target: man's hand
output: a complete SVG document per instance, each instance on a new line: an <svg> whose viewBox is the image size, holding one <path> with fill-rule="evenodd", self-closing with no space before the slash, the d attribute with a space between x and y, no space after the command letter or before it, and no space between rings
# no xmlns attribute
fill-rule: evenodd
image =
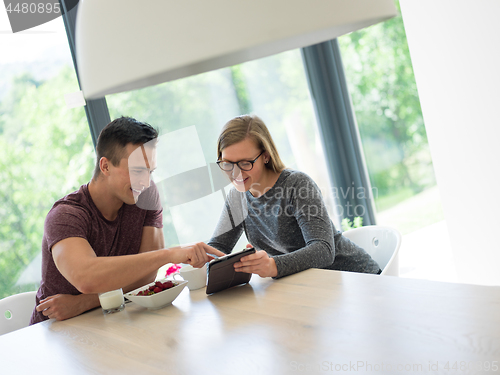
<svg viewBox="0 0 500 375"><path fill-rule="evenodd" d="M225 254L218 250L202 242L198 243L178 246L168 249L171 253L171 263L186 263L192 265L193 267L200 268L204 266L204 264L215 258L211 254L219 256L223 256L227 254Z"/></svg>
<svg viewBox="0 0 500 375"><path fill-rule="evenodd" d="M276 264L273 258L270 258L266 251L260 250L255 253L241 258L240 261L235 263L234 266L236 272L241 272L252 273L257 274L262 277L275 277L278 273L277 269Z"/></svg>
<svg viewBox="0 0 500 375"><path fill-rule="evenodd" d="M36 308L36 310L51 319L62 320L68 319L76 316L92 308L99 306L99 300L97 294L83 295L85 294L78 295L58 294L56 295L50 296L40 301L39 305Z"/></svg>

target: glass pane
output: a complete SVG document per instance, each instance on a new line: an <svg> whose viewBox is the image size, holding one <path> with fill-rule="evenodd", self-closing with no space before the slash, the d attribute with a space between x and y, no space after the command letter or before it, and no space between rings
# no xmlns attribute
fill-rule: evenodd
<svg viewBox="0 0 500 375"><path fill-rule="evenodd" d="M331 210L333 206L326 169L300 53L296 50L266 58L135 91L106 96L112 119L126 114L160 128L159 166L153 178L160 188L164 205L164 230L167 246L196 241L206 241L210 238L222 210L225 195L230 186L216 165L216 142L222 126L230 119L241 114L253 113L262 118L269 128L283 160L287 167L301 170L309 174L320 186ZM234 249L238 250L247 244L243 237Z"/></svg>
<svg viewBox="0 0 500 375"><path fill-rule="evenodd" d="M64 95L79 91L62 19L58 18L50 22L24 32L13 34L4 30L10 29L9 24L2 19L0 37L0 115L0 183L2 187L0 194L0 298L25 291L37 289L41 276L41 246L45 216L56 200L73 191L90 179L95 158L85 113L83 108L68 109Z"/></svg>
<svg viewBox="0 0 500 375"><path fill-rule="evenodd" d="M339 38L343 62L360 133L366 163L375 198L377 224L395 227L402 233L403 239L399 255L400 276L456 282L457 276L438 188L435 177L405 33L402 18L399 16L388 21Z"/></svg>
<svg viewBox="0 0 500 375"><path fill-rule="evenodd" d="M232 69L238 69L244 79L245 86L239 86L242 92L245 88L250 101L250 110L260 116L269 126L283 161L287 167L305 172L315 181L322 191L330 216L334 221L335 226L340 229L335 212L336 205L333 198L332 187L327 169L321 141L318 130L301 55L299 50L293 50L277 55L243 64Z"/></svg>
<svg viewBox="0 0 500 375"><path fill-rule="evenodd" d="M377 212L377 224L392 225L405 234L444 219L430 153L402 19L399 16L388 21L339 38L339 42L345 71L359 128L365 159L374 193Z"/></svg>

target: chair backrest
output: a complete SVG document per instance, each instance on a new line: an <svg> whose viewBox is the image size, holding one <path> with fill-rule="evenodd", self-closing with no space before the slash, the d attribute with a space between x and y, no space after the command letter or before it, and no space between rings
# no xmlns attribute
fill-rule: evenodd
<svg viewBox="0 0 500 375"><path fill-rule="evenodd" d="M382 275L399 276L399 250L402 238L400 233L396 229L389 227L373 225L352 229L343 233L343 235L362 248L377 262L382 270Z"/></svg>
<svg viewBox="0 0 500 375"><path fill-rule="evenodd" d="M28 326L30 321L31 316L36 303L36 291L32 291L13 295L0 300L0 335Z"/></svg>

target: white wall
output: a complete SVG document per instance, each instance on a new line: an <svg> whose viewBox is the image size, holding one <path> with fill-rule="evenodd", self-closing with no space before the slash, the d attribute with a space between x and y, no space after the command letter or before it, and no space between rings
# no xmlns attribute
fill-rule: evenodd
<svg viewBox="0 0 500 375"><path fill-rule="evenodd" d="M432 156L437 180L441 192L444 211L459 279L463 282L490 285L500 285L500 112L500 0L400 0L401 7Z"/></svg>

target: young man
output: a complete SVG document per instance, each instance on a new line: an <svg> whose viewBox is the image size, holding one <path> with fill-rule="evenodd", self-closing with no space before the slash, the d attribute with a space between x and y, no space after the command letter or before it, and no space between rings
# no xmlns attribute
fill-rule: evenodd
<svg viewBox="0 0 500 375"><path fill-rule="evenodd" d="M225 255L217 250L203 243L165 249L162 228L162 210L157 189L150 177L156 166L156 151L157 131L149 125L127 117L122 117L113 121L104 128L99 137L96 150L97 160L94 176L90 182L55 203L46 218L42 247L42 281L36 297L36 305L30 324L53 318L59 320L71 318L99 305L97 293L122 288L127 292L154 281L158 268L167 263L187 263L199 268L213 258L208 254Z"/></svg>

